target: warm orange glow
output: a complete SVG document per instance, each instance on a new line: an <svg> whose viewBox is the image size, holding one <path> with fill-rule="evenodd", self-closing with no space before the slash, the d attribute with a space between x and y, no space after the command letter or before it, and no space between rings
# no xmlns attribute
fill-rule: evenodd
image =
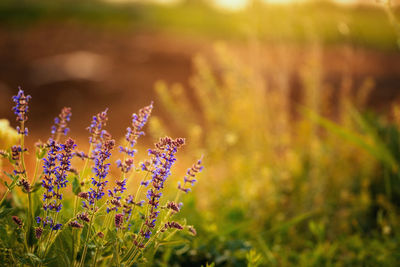
<svg viewBox="0 0 400 267"><path fill-rule="evenodd" d="M213 3L216 7L221 8L228 10L239 10L245 8L253 0L209 0L209 2ZM162 4L174 4L179 3L183 0L102 0L108 2L120 3L131 2L150 2ZM311 2L314 0L262 0L263 2L271 4L287 4L296 3ZM359 0L331 0L332 2L336 2L342 4L353 4L359 2Z"/></svg>

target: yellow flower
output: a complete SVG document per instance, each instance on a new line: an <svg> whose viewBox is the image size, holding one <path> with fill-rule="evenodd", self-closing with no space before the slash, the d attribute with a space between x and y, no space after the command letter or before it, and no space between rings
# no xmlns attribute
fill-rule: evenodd
<svg viewBox="0 0 400 267"><path fill-rule="evenodd" d="M10 125L9 121L6 119L0 119L0 149L6 149L13 145L17 143L19 137L17 131L13 128Z"/></svg>

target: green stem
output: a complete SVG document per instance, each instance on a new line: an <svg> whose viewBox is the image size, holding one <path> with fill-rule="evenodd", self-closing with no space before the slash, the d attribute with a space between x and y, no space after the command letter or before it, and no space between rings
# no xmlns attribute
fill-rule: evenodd
<svg viewBox="0 0 400 267"><path fill-rule="evenodd" d="M54 236L50 241L49 239L49 245L47 246L51 247L51 246L54 242L62 230L56 230L56 232ZM71 219L64 224L66 226L70 225L69 224L73 219L73 218Z"/></svg>
<svg viewBox="0 0 400 267"><path fill-rule="evenodd" d="M78 183L79 182L80 184L84 179L86 177L84 177L89 161L90 155L92 151L93 145L92 147L92 143L91 142L89 148L88 153L88 157L85 161L84 167L83 168L80 174ZM73 231L72 241L74 245L72 248L73 258L74 262L75 260L77 255L77 251L75 248L75 244L76 242L78 248L79 246L80 240L78 240L78 231ZM74 200L74 205L73 218L75 218L78 211L78 197L76 194Z"/></svg>
<svg viewBox="0 0 400 267"><path fill-rule="evenodd" d="M116 256L117 266L120 266L119 249L119 244L118 235L120 231L119 232L117 228L116 241Z"/></svg>
<svg viewBox="0 0 400 267"><path fill-rule="evenodd" d="M98 246L96 249L95 255L92 266L95 267L96 267L97 263L97 259L99 250Z"/></svg>
<svg viewBox="0 0 400 267"><path fill-rule="evenodd" d="M40 159L38 158L36 158L35 168L33 182L32 180L32 185L34 185L36 181L38 172L38 168L40 161Z"/></svg>
<svg viewBox="0 0 400 267"><path fill-rule="evenodd" d="M21 160L22 170L23 172L22 174L26 179L28 175L27 172L25 165L24 156L24 136L26 135L22 134L21 135L20 143L21 149ZM21 129L23 132L25 128L24 127L24 122L21 122Z"/></svg>
<svg viewBox="0 0 400 267"><path fill-rule="evenodd" d="M169 217L173 214L171 210L169 210L163 219L161 224L160 224L159 228L155 234L146 242L143 249L145 249L148 245L162 233L161 231L164 226L164 223L168 221ZM179 200L182 194L182 190L178 190L174 201L176 204ZM139 252L136 256L135 253L135 251L133 255L135 255L131 263L132 264L134 263L137 258L140 254ZM183 188L186 184L186 183L185 181L183 184ZM158 248L157 246L156 250Z"/></svg>
<svg viewBox="0 0 400 267"><path fill-rule="evenodd" d="M46 242L45 249L43 253L42 258L46 258L45 257L47 253L47 251L50 246L50 240L53 233L53 230L51 229Z"/></svg>
<svg viewBox="0 0 400 267"><path fill-rule="evenodd" d="M28 229L26 235L26 239L30 238L31 231L30 231L32 226L33 216L32 201L31 196L31 192L28 192L28 225L27 223Z"/></svg>
<svg viewBox="0 0 400 267"><path fill-rule="evenodd" d="M2 198L0 201L0 208L6 198L7 196L10 192L9 188L8 187Z"/></svg>
<svg viewBox="0 0 400 267"><path fill-rule="evenodd" d="M94 213L94 210L91 216L90 222L87 233L85 240L84 248L81 260L79 265L77 266L80 267L78 266L83 266L85 259L87 251L87 247L90 233L93 223L95 211Z"/></svg>
<svg viewBox="0 0 400 267"><path fill-rule="evenodd" d="M90 145L88 153L88 157L85 161L85 163L83 168L79 176L79 182L80 184L83 180L84 182L86 170L88 165L93 146L91 142ZM76 215L78 206L78 196L75 196L74 211L74 216Z"/></svg>
<svg viewBox="0 0 400 267"><path fill-rule="evenodd" d="M134 254L135 255L132 261L131 262L130 264L129 261L127 262L129 263L128 266L131 266L137 259L140 255L141 254L139 250L138 253L136 255Z"/></svg>

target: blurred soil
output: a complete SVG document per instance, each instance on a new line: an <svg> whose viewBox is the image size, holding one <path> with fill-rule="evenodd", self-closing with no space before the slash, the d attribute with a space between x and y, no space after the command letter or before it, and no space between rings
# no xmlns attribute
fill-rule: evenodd
<svg viewBox="0 0 400 267"><path fill-rule="evenodd" d="M212 44L215 40L197 38L170 33L114 30L70 24L37 24L23 29L0 29L0 117L7 117L14 123L11 111L11 98L20 84L33 98L30 107L30 130L34 136L48 133L52 120L63 106L69 106L73 108L72 127L73 135L83 136L92 115L106 108L110 108L110 132L121 137L130 120L130 114L153 100L157 103L153 88L156 81L161 79L169 83L178 82L188 85L190 76L193 72L192 56L201 52L212 59ZM261 44L253 40L246 43L240 42L226 44L247 62L261 68L270 88L282 82L288 85L295 99L302 85L300 81L301 69L310 64L316 66L325 88L330 88L334 91L346 86L355 90L364 86L367 78L369 85L374 88L367 99L367 105L381 112L387 111L390 103L400 96L400 52L382 52L355 47L343 46L328 47L314 46L302 47L293 45L271 44ZM159 114L164 111L157 104L155 112ZM338 94L333 93L332 102Z"/></svg>

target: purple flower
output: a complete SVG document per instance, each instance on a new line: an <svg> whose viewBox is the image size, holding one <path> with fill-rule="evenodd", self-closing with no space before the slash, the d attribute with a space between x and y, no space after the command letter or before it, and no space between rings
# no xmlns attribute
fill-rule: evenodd
<svg viewBox="0 0 400 267"><path fill-rule="evenodd" d="M107 139L109 135L106 130L102 130L105 126L108 119L108 114L107 116L108 109L107 109L100 113L99 113L95 116L93 116L91 124L88 128L88 129L91 134L91 136L89 140L90 142L95 144L99 142L103 139Z"/></svg>
<svg viewBox="0 0 400 267"><path fill-rule="evenodd" d="M58 117L57 116L54 120L55 126L54 124L51 128L51 132L53 136L53 139L55 134L62 134L67 135L69 128L67 128L67 124L70 120L72 114L71 112L71 108L67 107L64 107Z"/></svg>
<svg viewBox="0 0 400 267"><path fill-rule="evenodd" d="M63 144L57 144L54 140L50 139L48 145L48 149L47 156L44 160L44 176L42 182L42 187L46 190L43 194L43 208L47 215L51 211L59 212L62 208L61 199L62 201L62 196L61 189L66 187L67 182L67 173L71 167L70 161L72 157L72 153L76 146L73 140L69 139ZM60 230L61 224L54 224L52 218L50 217L45 220L39 217L35 217L38 224L42 222L44 227L48 224L52 230Z"/></svg>
<svg viewBox="0 0 400 267"><path fill-rule="evenodd" d="M132 157L133 157L136 152L137 151L132 148L136 145L137 139L145 133L141 130L147 122L149 117L150 117L153 107L153 103L150 104L150 105L143 108L139 110L138 114L134 113L133 115L132 113L132 127L127 127L127 132L125 136L125 140L127 141L128 145L125 147L120 146L120 152L123 152Z"/></svg>
<svg viewBox="0 0 400 267"><path fill-rule="evenodd" d="M126 189L126 179L125 179L121 181L117 180L116 183L115 188L114 186L113 190L108 190L108 195L113 198L107 202L109 206L108 208L107 206L107 213L108 213L113 210L118 211L118 208L122 206L120 200L121 200L121 196Z"/></svg>
<svg viewBox="0 0 400 267"><path fill-rule="evenodd" d="M61 228L62 224L55 224L52 228L52 230L59 230Z"/></svg>
<svg viewBox="0 0 400 267"><path fill-rule="evenodd" d="M116 163L117 163L117 167L120 168L123 173L127 173L131 170L134 165L133 163L133 159L132 158L128 158L127 160L126 158L124 162L120 161L122 160L117 160Z"/></svg>
<svg viewBox="0 0 400 267"><path fill-rule="evenodd" d="M83 228L83 225L76 221L71 221L68 225L73 228Z"/></svg>
<svg viewBox="0 0 400 267"><path fill-rule="evenodd" d="M57 158L59 162L59 167L56 172L56 177L55 184L58 190L59 189L65 187L66 187L67 179L66 181L67 172L70 170L71 166L72 153L76 146L76 145L73 140L69 138L65 143L66 144L60 144L60 148L63 152L59 154L58 154Z"/></svg>
<svg viewBox="0 0 400 267"><path fill-rule="evenodd" d="M118 230L119 227L120 229L123 223L124 214L123 216L123 214L116 214L115 217L115 225Z"/></svg>
<svg viewBox="0 0 400 267"><path fill-rule="evenodd" d="M188 169L185 178L184 176L184 181L182 186L180 181L179 183L178 181L178 189L186 193L190 192L191 190L191 189L184 186L189 183L192 187L197 180L195 178L196 174L197 174L203 170L202 162L202 158L192 165L192 167Z"/></svg>
<svg viewBox="0 0 400 267"><path fill-rule="evenodd" d="M41 239L40 238L43 232L43 228L39 227L36 227L35 230L35 235L37 239Z"/></svg>
<svg viewBox="0 0 400 267"><path fill-rule="evenodd" d="M15 115L17 115L16 120L21 123L21 128L25 122L28 118L26 114L27 114L28 110L28 103L31 98L31 96L29 95L25 96L23 91L19 86L19 89L18 94L12 97L12 99L15 103L15 105L12 109ZM22 135L28 135L28 129L24 127L24 129L21 129L18 125L17 130L17 132Z"/></svg>
<svg viewBox="0 0 400 267"><path fill-rule="evenodd" d="M142 129L148 120L151 114L153 107L153 103L139 110L138 114L132 114L132 126L127 128L127 132L125 136L125 139L127 142L126 146L120 146L119 148L121 153L125 153L127 155L132 158L125 159L124 161L118 160L117 165L123 173L128 173L132 169L133 165L133 161L132 157L134 157L136 150L132 148L136 145L137 141L140 136L144 135Z"/></svg>
<svg viewBox="0 0 400 267"><path fill-rule="evenodd" d="M89 217L87 213L82 213L77 215L77 219L81 220L85 222L90 222L90 221Z"/></svg>
<svg viewBox="0 0 400 267"><path fill-rule="evenodd" d="M54 185L55 175L59 167L57 166L56 165L57 156L58 152L62 149L60 147L54 140L50 139L48 144L48 148L47 157L43 159L44 163L43 170L44 174L42 182L42 187L46 189L43 195L43 201L45 202L43 205L44 210L48 209L50 205L48 202L52 199L54 190Z"/></svg>
<svg viewBox="0 0 400 267"><path fill-rule="evenodd" d="M176 160L175 155L179 147L183 146L186 141L182 138L178 138L174 140L169 137L159 139L161 140L155 144L156 148L152 150L149 150L149 154L153 156L152 163L153 161L153 166L151 182L152 187L147 192L148 203L151 207L149 216L145 219L145 224L147 227L147 231L142 231L141 235L148 239L150 234L151 236L151 231L148 229L153 229L155 226L156 218L158 217L159 211L157 210L159 206L159 200L162 194L160 191L163 189L165 181L171 173L171 168Z"/></svg>
<svg viewBox="0 0 400 267"><path fill-rule="evenodd" d="M19 227L17 228L22 228L23 224L22 220L17 216L12 216L12 219L14 223Z"/></svg>
<svg viewBox="0 0 400 267"><path fill-rule="evenodd" d="M178 206L175 202L168 202L167 204L167 208L172 210L173 212L178 213L180 210L179 204Z"/></svg>
<svg viewBox="0 0 400 267"><path fill-rule="evenodd" d="M15 162L19 162L20 158L20 155L22 151L22 148L19 146L15 146L15 145L11 147L11 154L12 160L17 161Z"/></svg>
<svg viewBox="0 0 400 267"><path fill-rule="evenodd" d="M94 205L96 201L101 199L104 195L104 190L107 183L106 176L108 175L110 164L105 162L111 155L111 151L113 148L115 143L114 140L106 140L102 145L100 142L94 152L94 158L95 166L93 167L93 171L96 176L91 178L92 182L92 186L89 190L88 195L88 201L90 205ZM88 208L88 206L84 200L83 207Z"/></svg>
<svg viewBox="0 0 400 267"><path fill-rule="evenodd" d="M29 193L31 190L31 186L28 180L24 178L23 178L19 180L17 184L19 186L23 188L26 193Z"/></svg>

